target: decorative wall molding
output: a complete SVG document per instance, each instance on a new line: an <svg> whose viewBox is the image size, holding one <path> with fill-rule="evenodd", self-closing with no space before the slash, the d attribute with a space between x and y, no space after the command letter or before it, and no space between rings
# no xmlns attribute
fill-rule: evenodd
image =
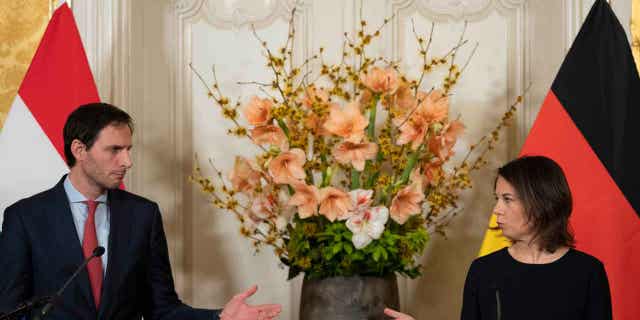
<svg viewBox="0 0 640 320"><path fill-rule="evenodd" d="M583 13L582 11L583 7L582 0L569 0L562 2L564 11L565 25L563 32L565 41L564 45L565 51L567 53L582 23L583 17Z"/></svg>
<svg viewBox="0 0 640 320"><path fill-rule="evenodd" d="M525 93L525 89L532 83L532 72L531 57L535 54L533 46L531 44L533 28L531 26L528 14L524 2L514 12L510 18L508 23L513 27L508 29L516 31L508 34L509 57L508 68L508 100L510 104L515 101L519 95L524 94L524 99L517 111L516 119L517 125L515 135L515 139L509 146L509 156L512 158L516 157L527 136L529 131L535 120L537 113L533 114L530 107L531 98L529 93Z"/></svg>
<svg viewBox="0 0 640 320"><path fill-rule="evenodd" d="M498 11L503 15L509 15L512 11L522 7L527 0L393 0L392 5L394 9L416 10L429 19L437 22L458 21L476 21L484 19L490 13L494 10Z"/></svg>
<svg viewBox="0 0 640 320"><path fill-rule="evenodd" d="M253 24L258 29L272 24L275 20L280 19L288 20L291 11L296 5L300 8L311 6L302 2L296 4L295 0L264 0L260 1L250 0L177 0L175 3L176 12L181 16L187 18L192 18L194 14L199 16L217 29L238 29ZM298 12L298 16L302 13Z"/></svg>
<svg viewBox="0 0 640 320"><path fill-rule="evenodd" d="M287 0L264 0L260 1L250 0L205 0L204 11L207 21L218 28L225 29L236 29L253 24L258 28L260 28L271 25L277 18L288 19L291 11L295 5L295 1Z"/></svg>
<svg viewBox="0 0 640 320"><path fill-rule="evenodd" d="M130 2L126 1L124 2L114 2L112 11L113 15L112 19L113 23L112 28L112 53L111 58L112 64L111 71L112 73L109 78L112 83L111 89L107 96L103 96L104 100L123 108L129 112L136 122L142 123L143 119L142 104L134 102L131 92L131 88L133 85L131 77L132 71L132 51L134 48L132 40L132 26L130 22L132 15L132 8ZM129 175L127 184L131 189L140 192L143 186L142 180L143 170L133 170ZM137 130L134 135L134 144L140 146L142 145L144 134L144 130ZM143 163L143 153L135 150L132 154L132 159L133 163Z"/></svg>
<svg viewBox="0 0 640 320"><path fill-rule="evenodd" d="M172 145L177 161L175 175L175 187L177 200L176 204L176 212L192 212L192 189L182 178L182 172L189 172L192 164L183 159L189 159L193 151L193 145L191 137L192 126L191 121L192 117L191 98L191 78L188 73L187 65L191 60L191 36L181 36L191 32L191 22L196 21L198 14L201 10L203 2L199 0L195 1L180 0L176 3L174 16L171 27L175 50L171 53L175 54L171 59L174 63L173 67L169 70L171 82L174 89L171 93L172 115L173 122L171 124L172 132L171 136L174 141L181 141L182 143ZM182 231L182 246L176 249L175 260L180 262L183 272L176 276L178 285L187 300L191 300L194 294L190 285L192 279L187 276L190 272L192 267L188 260L189 256L186 251L191 245L190 235L192 230L188 219L185 223L185 215L181 214L177 216L174 222L175 228Z"/></svg>

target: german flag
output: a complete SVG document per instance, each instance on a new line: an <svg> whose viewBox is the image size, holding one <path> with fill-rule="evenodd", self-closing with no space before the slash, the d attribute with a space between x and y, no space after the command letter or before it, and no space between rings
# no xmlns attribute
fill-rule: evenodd
<svg viewBox="0 0 640 320"><path fill-rule="evenodd" d="M544 102L522 150L520 155L544 155L557 161L565 171L574 199L574 209L571 219L571 226L575 234L577 248L593 255L604 263L610 283L613 307L613 318L620 320L640 320L640 82L626 34L606 0L597 0L591 10L563 63ZM491 247L493 234L488 233L483 249Z"/></svg>

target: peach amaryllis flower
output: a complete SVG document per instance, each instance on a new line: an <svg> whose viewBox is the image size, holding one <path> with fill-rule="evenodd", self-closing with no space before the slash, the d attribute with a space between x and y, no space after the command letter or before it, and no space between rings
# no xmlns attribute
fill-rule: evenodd
<svg viewBox="0 0 640 320"><path fill-rule="evenodd" d="M244 106L243 111L245 117L250 124L256 126L260 126L268 124L271 119L271 110L273 106L272 100L268 99L263 99L256 96L253 96L249 102Z"/></svg>
<svg viewBox="0 0 640 320"><path fill-rule="evenodd" d="M306 115L304 122L305 126L312 131L314 135L321 136L329 136L332 134L324 128L324 124L328 118L328 114L321 116L313 112L311 112Z"/></svg>
<svg viewBox="0 0 640 320"><path fill-rule="evenodd" d="M320 193L317 187L313 185L308 185L303 182L297 182L293 184L293 188L295 192L288 201L287 205L292 206L296 206L298 209L298 214L301 219L304 219L316 215L318 211L318 207L320 200Z"/></svg>
<svg viewBox="0 0 640 320"><path fill-rule="evenodd" d="M428 93L422 92L418 92L417 99L418 105L414 116L423 118L425 122L430 123L438 122L442 121L448 117L449 103L448 96L444 95L443 91L436 89Z"/></svg>
<svg viewBox="0 0 640 320"><path fill-rule="evenodd" d="M285 152L283 152L269 162L268 169L270 175L275 183L280 184L291 184L303 180L306 176L303 166L305 163L305 152L298 148Z"/></svg>
<svg viewBox="0 0 640 320"><path fill-rule="evenodd" d="M346 225L349 230L353 233L352 242L357 250L365 247L375 239L379 239L382 234L389 216L389 212L387 208L383 206L376 206L378 207L369 208L363 211L362 213L354 215L347 220Z"/></svg>
<svg viewBox="0 0 640 320"><path fill-rule="evenodd" d="M385 107L390 108L396 109L403 113L416 107L416 99L413 93L409 83L401 80L395 94L382 98L381 102Z"/></svg>
<svg viewBox="0 0 640 320"><path fill-rule="evenodd" d="M396 119L399 123L403 123L409 119L423 118L421 120L430 124L436 122L440 122L444 120L448 117L449 105L448 97L441 90L437 89L429 92L420 91L415 98L409 93L403 93L402 101L402 105L398 105L398 110L401 116ZM396 94L399 96L401 92L400 91Z"/></svg>
<svg viewBox="0 0 640 320"><path fill-rule="evenodd" d="M399 79L396 71L392 68L387 68L373 67L366 72L360 75L360 81L368 88L372 91L376 93L383 94L393 94L397 90L399 83Z"/></svg>
<svg viewBox="0 0 640 320"><path fill-rule="evenodd" d="M414 117L407 119L397 118L392 121L398 126L400 132L396 142L397 145L403 145L411 142L411 149L416 150L424 142L425 136L427 132L429 127L429 123L425 119L421 117Z"/></svg>
<svg viewBox="0 0 640 320"><path fill-rule="evenodd" d="M353 207L349 194L335 187L325 187L320 190L320 204L319 213L324 216L329 220L333 222L337 219L340 220L347 220L351 215L351 211Z"/></svg>
<svg viewBox="0 0 640 320"><path fill-rule="evenodd" d="M313 84L306 88L305 94L301 100L302 105L310 109L315 104L328 104L330 109L339 106L335 104L329 103L329 93L324 89L315 87ZM331 135L323 126L329 114L318 115L314 110L311 110L306 116L304 120L305 125L316 135L323 136Z"/></svg>
<svg viewBox="0 0 640 320"><path fill-rule="evenodd" d="M429 150L438 157L441 161L445 161L450 158L453 154L452 150L458 138L464 131L465 127L463 123L458 120L454 120L448 124L442 129L441 134L433 138L429 143Z"/></svg>
<svg viewBox="0 0 640 320"><path fill-rule="evenodd" d="M435 185L439 182L442 175L443 177L442 162L438 161L432 161L425 163L420 167L417 167L411 172L410 179L413 183L418 183L422 186L423 190L429 185Z"/></svg>
<svg viewBox="0 0 640 320"><path fill-rule="evenodd" d="M402 82L395 94L396 101L396 106L401 109L407 110L416 105L416 98L414 97L410 86L408 82Z"/></svg>
<svg viewBox="0 0 640 320"><path fill-rule="evenodd" d="M370 90L362 90L358 98L358 102L363 106L367 106L371 103L373 96L373 95Z"/></svg>
<svg viewBox="0 0 640 320"><path fill-rule="evenodd" d="M370 142L354 143L347 141L342 142L333 147L332 154L336 161L342 164L351 163L357 171L363 171L365 166L365 161L376 157L378 150L378 145Z"/></svg>
<svg viewBox="0 0 640 320"><path fill-rule="evenodd" d="M254 190L260 183L261 176L261 172L255 168L251 162L245 158L240 156L236 156L234 166L229 176L233 189L239 192L245 192Z"/></svg>
<svg viewBox="0 0 640 320"><path fill-rule="evenodd" d="M418 214L421 212L421 203L425 197L420 183L416 183L414 182L399 191L391 202L390 212L391 218L399 224L404 224L410 216Z"/></svg>
<svg viewBox="0 0 640 320"><path fill-rule="evenodd" d="M359 143L364 136L364 130L369 123L368 119L361 113L359 103L354 101L350 103L342 110L335 105L331 109L328 119L324 124L324 128L329 132L333 134L341 137L350 142Z"/></svg>
<svg viewBox="0 0 640 320"><path fill-rule="evenodd" d="M443 121L448 117L448 97L444 95L441 90L434 90L428 93L422 92L418 92L417 105L412 109L408 110L404 110L403 115L393 120L393 122L399 129L400 133L396 142L399 146L410 142L412 150L416 150L420 145L424 143L424 139L429 127L433 123Z"/></svg>
<svg viewBox="0 0 640 320"><path fill-rule="evenodd" d="M282 150L288 150L289 146L288 140L284 132L280 127L273 125L265 125L256 127L250 131L250 135L254 142L259 145L270 144L268 145L276 146Z"/></svg>
<svg viewBox="0 0 640 320"><path fill-rule="evenodd" d="M276 215L277 201L274 195L270 193L264 192L251 199L252 200L250 210L253 215L258 218L263 220L268 219Z"/></svg>

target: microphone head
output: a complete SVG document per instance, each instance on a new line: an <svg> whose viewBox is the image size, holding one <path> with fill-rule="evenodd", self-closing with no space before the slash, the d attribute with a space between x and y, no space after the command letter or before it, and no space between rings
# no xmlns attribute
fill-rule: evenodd
<svg viewBox="0 0 640 320"><path fill-rule="evenodd" d="M98 257L102 256L105 252L105 248L101 246L97 246L93 251L93 256Z"/></svg>

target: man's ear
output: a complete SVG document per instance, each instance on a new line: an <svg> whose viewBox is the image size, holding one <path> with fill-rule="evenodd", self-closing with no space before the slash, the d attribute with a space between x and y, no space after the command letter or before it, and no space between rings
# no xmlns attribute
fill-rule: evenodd
<svg viewBox="0 0 640 320"><path fill-rule="evenodd" d="M80 161L84 159L86 157L87 149L86 145L79 140L78 139L74 139L71 144L70 148L73 155L76 160L76 161Z"/></svg>

